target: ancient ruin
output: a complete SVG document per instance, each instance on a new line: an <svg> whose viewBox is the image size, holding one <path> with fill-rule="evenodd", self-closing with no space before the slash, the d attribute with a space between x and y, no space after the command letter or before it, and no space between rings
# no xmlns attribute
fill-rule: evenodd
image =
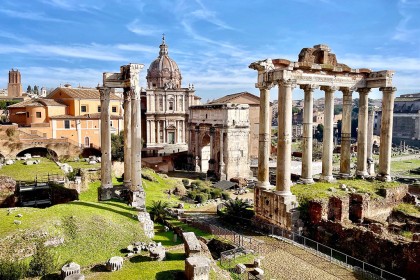
<svg viewBox="0 0 420 280"><path fill-rule="evenodd" d="M145 195L142 187L141 176L141 123L140 100L140 93L139 74L144 65L142 64L130 64L121 66L120 73L103 73L103 87L99 87L101 98L101 147L102 151L101 170L101 185L99 197L100 200L106 200L112 198L111 159L111 145L109 99L110 93L112 88L123 88L124 92L124 145L124 186L130 190L130 205L143 211L145 207L144 203Z"/></svg>
<svg viewBox="0 0 420 280"><path fill-rule="evenodd" d="M350 139L352 95L354 91L359 92L358 141L358 152L356 176L361 177L368 176L367 164L368 158L368 94L372 88L378 88L383 92L379 164L378 180L391 181L390 166L392 135L393 107L396 88L392 86L392 77L394 72L387 70L375 72L365 68L353 69L344 64L338 63L336 57L327 45L317 45L312 48L305 48L300 52L298 61L294 62L284 59L267 59L251 63L249 67L258 71L258 79L256 85L260 90L261 99L260 120L260 150L258 166L258 178L259 184L255 192L255 209L258 218L283 226L291 227L294 216L292 209L297 206L296 197L291 193L290 188L292 184L290 168L291 163L292 111L292 99L293 89L298 86L305 91L304 106L302 168L301 181L306 184L313 182L312 171L312 129L313 93L315 89L320 89L325 92L325 114L321 181L331 182L334 180L332 169L334 92L340 90L343 94L343 110L341 155L340 162L340 177L347 178L354 176L350 172ZM270 186L268 172L268 161L270 141L270 134L268 122L269 116L269 91L273 86L278 86L278 133L276 186Z"/></svg>

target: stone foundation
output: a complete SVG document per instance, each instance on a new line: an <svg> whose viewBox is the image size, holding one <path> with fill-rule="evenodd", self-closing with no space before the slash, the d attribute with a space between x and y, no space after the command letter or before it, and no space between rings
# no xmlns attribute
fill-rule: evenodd
<svg viewBox="0 0 420 280"><path fill-rule="evenodd" d="M299 213L297 209L298 204L294 195L283 195L274 191L266 190L261 188L255 187L255 206L256 218L281 227L291 228L299 218Z"/></svg>
<svg viewBox="0 0 420 280"><path fill-rule="evenodd" d="M185 272L187 280L208 280L209 278L210 266L210 260L207 258L199 256L193 256L195 257L190 257L185 260Z"/></svg>

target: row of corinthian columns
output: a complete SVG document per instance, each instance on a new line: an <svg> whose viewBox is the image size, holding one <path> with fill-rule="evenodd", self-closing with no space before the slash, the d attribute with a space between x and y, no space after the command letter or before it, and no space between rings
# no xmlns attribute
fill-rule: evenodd
<svg viewBox="0 0 420 280"><path fill-rule="evenodd" d="M340 90L343 94L343 112L341 140L340 177L348 178L352 177L350 168L351 144L352 89L347 87L322 86L325 95L324 126L321 181L330 182L334 180L332 169L333 147L334 92ZM296 81L283 79L277 81L278 87L278 130L276 186L275 191L282 195L291 195L290 188L292 184L291 179L291 153L292 131L292 95L293 89L296 85ZM259 139L258 176L259 186L265 189L271 189L269 181L269 154L271 142L269 120L269 92L271 84L260 83L258 87L260 91L260 116ZM390 181L390 164L392 137L392 126L394 98L396 87L384 87L379 90L383 92L380 142L379 170L378 178L385 181ZM319 86L313 85L299 85L304 91L304 103L302 168L301 181L306 184L313 183L312 170L313 124L313 91ZM370 141L368 134L368 94L371 88L360 88L356 90L359 94L358 134L358 146L356 176L362 177L367 175L368 145Z"/></svg>

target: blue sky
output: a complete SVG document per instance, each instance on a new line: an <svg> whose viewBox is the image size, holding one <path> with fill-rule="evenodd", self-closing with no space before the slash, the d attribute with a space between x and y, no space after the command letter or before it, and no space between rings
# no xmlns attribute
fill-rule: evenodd
<svg viewBox="0 0 420 280"><path fill-rule="evenodd" d="M2 0L0 6L0 88L6 88L8 71L13 68L21 70L24 90L28 84L53 88L66 83L85 86L95 86L101 81L103 72L118 72L120 66L129 63L145 63L141 82L144 86L146 70L158 54L162 33L165 33L170 55L179 65L183 78L183 87L193 82L197 93L204 101L240 91L248 91L258 95L258 90L254 88L257 73L247 67L252 61L268 58L283 58L296 61L301 49L322 43L329 45L339 62L348 64L351 68L370 68L374 70L395 69L394 84L398 90L397 94L420 92L420 0L207 0L18 0ZM303 98L302 90L295 89L294 99ZM375 90L370 97L377 98L382 96ZM272 89L272 99L276 99L276 91ZM319 91L314 96L319 99L322 95Z"/></svg>

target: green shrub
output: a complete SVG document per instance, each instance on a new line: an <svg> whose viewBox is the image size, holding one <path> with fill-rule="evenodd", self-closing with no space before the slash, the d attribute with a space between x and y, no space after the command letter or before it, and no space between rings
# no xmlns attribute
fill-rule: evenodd
<svg viewBox="0 0 420 280"><path fill-rule="evenodd" d="M222 195L222 190L217 188L212 188L210 192L210 195L212 199L220 198Z"/></svg>
<svg viewBox="0 0 420 280"><path fill-rule="evenodd" d="M24 278L27 274L28 270L28 265L25 263L21 261L5 260L0 260L0 279L5 280L16 280Z"/></svg>
<svg viewBox="0 0 420 280"><path fill-rule="evenodd" d="M197 191L189 191L188 196L190 198L193 200L196 200L196 197L198 193Z"/></svg>
<svg viewBox="0 0 420 280"><path fill-rule="evenodd" d="M228 192L224 191L221 193L222 199L227 200L231 197L230 196Z"/></svg>
<svg viewBox="0 0 420 280"><path fill-rule="evenodd" d="M205 193L209 195L211 192L211 188L207 187L199 187L198 191L201 193Z"/></svg>
<svg viewBox="0 0 420 280"><path fill-rule="evenodd" d="M185 187L189 186L189 180L185 178L181 180L183 181L182 182Z"/></svg>
<svg viewBox="0 0 420 280"><path fill-rule="evenodd" d="M54 257L48 250L41 241L36 246L36 251L32 259L29 264L29 275L32 276L43 276L48 274L54 271L55 269Z"/></svg>
<svg viewBox="0 0 420 280"><path fill-rule="evenodd" d="M208 199L208 194L206 193L198 193L196 196L196 201L200 203L205 203Z"/></svg>

